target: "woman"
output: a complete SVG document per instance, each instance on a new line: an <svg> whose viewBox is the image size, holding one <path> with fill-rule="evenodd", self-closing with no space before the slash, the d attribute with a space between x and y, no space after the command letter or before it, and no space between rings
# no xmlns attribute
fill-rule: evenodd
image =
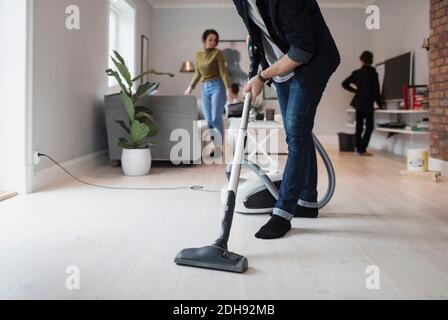
<svg viewBox="0 0 448 320"><path fill-rule="evenodd" d="M201 80L203 84L202 102L203 106L203 112L208 124L209 128L214 131L213 134L216 151L221 151L224 137L223 115L227 97L230 97L231 84L226 67L224 55L220 50L216 48L219 42L219 34L214 30L207 30L203 33L202 40L204 44L204 49L196 53L196 71L189 87L185 92L185 95L191 95L197 84ZM217 138L218 131L220 135ZM216 154L222 154L219 152Z"/></svg>

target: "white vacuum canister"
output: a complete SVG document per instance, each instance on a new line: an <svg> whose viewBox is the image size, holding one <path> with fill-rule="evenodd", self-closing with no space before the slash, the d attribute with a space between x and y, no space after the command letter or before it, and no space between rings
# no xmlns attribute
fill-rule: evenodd
<svg viewBox="0 0 448 320"><path fill-rule="evenodd" d="M240 177L236 200L235 212L243 214L267 214L272 213L276 201L270 193L261 179L257 175L252 172L248 172ZM278 187L282 179L282 174L278 172L268 174L268 175L272 182ZM221 200L225 205L227 187L224 187L221 192Z"/></svg>

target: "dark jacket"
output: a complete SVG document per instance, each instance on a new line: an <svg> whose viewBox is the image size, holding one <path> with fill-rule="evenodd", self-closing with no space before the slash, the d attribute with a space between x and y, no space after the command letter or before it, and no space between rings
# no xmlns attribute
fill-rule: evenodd
<svg viewBox="0 0 448 320"><path fill-rule="evenodd" d="M303 85L319 84L327 81L331 75L337 68L340 63L340 55L329 29L326 24L316 0L257 0L257 5L269 32L273 40L279 48L293 60L302 64L294 71L297 73L299 82ZM269 67L264 54L260 29L250 20L247 0L234 0L235 5L247 28L250 36L255 45L260 50L262 68L265 69Z"/></svg>
<svg viewBox="0 0 448 320"><path fill-rule="evenodd" d="M383 103L382 98L380 94L380 89L378 73L377 74L376 69L370 66L363 66L362 68L353 72L342 84L343 88L351 92L356 93L351 103L351 106L358 110L368 112L373 112L374 108L374 102L376 101L379 106L381 107ZM356 87L355 89L353 85Z"/></svg>

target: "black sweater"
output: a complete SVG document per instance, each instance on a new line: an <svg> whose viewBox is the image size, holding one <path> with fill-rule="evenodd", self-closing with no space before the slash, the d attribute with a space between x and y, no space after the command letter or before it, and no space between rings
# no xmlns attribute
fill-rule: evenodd
<svg viewBox="0 0 448 320"><path fill-rule="evenodd" d="M347 79L342 82L342 87L348 91L355 93L355 95L351 103L354 108L361 111L369 112L374 110L374 102L376 101L380 108L383 104L382 98L380 94L380 90L379 79L378 74L374 68L370 66L363 66L362 68L353 72Z"/></svg>
<svg viewBox="0 0 448 320"><path fill-rule="evenodd" d="M302 64L295 71L302 86L315 86L326 82L340 64L340 55L330 31L322 15L317 0L257 0L256 3L274 43L293 60ZM250 20L247 0L233 0L239 14L242 18L248 30L253 43L260 51L260 57L263 70L269 66L264 55L260 29Z"/></svg>

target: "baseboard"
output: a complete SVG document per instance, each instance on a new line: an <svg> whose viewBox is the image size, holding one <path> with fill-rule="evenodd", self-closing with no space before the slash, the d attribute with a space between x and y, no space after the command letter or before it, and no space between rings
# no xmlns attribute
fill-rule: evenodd
<svg viewBox="0 0 448 320"><path fill-rule="evenodd" d="M442 173L442 176L447 177L448 177L448 161L445 161L433 158L430 158L429 161L429 166L430 170L439 171Z"/></svg>
<svg viewBox="0 0 448 320"><path fill-rule="evenodd" d="M13 197L17 196L17 193L15 192L1 192L0 190L0 202L3 201L4 201Z"/></svg>
<svg viewBox="0 0 448 320"><path fill-rule="evenodd" d="M62 166L75 176L79 176L89 170L108 162L109 160L107 151L104 150L93 153L68 161L61 163ZM32 186L32 192L36 192L43 189L56 184L71 180L72 178L65 173L62 169L55 165L51 167L34 172Z"/></svg>

